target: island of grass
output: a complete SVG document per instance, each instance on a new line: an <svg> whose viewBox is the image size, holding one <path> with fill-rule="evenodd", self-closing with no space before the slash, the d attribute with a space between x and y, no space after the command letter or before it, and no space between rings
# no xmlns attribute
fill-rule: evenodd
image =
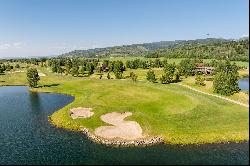
<svg viewBox="0 0 250 166"><path fill-rule="evenodd" d="M158 136L162 138L165 143L174 144L198 144L209 143L249 141L249 113L247 107L241 106L215 97L202 94L176 84L165 85L159 84L154 84L143 81L139 81L134 83L129 80L83 80L82 78L68 79L61 76L53 76L59 78L51 80L48 76L45 81L56 82L57 86L38 88L33 89L33 91L61 93L75 96L75 100L70 104L61 109L50 116L51 122L58 127L74 130L79 130L83 127L87 128L89 132L94 133L95 129L102 126L106 126L111 125L102 121L100 117L105 114L115 112L120 113L127 112L131 112L132 116L127 117L125 120L138 122L142 129L144 137L149 137ZM79 107L87 107L92 108L94 115L89 118L83 119L72 119L70 115L70 109Z"/></svg>

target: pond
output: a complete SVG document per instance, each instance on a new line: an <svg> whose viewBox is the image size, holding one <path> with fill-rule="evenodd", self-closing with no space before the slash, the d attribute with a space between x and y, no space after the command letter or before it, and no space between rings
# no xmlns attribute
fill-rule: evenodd
<svg viewBox="0 0 250 166"><path fill-rule="evenodd" d="M180 145L158 145L150 147L141 148L114 148L94 143L84 137L82 133L78 132L69 131L52 126L48 121L48 116L59 109L73 101L73 97L65 95L46 93L29 93L28 87L15 87L0 87L0 160L0 164L89 164L248 164L249 160L249 142L239 143L219 144L178 146Z"/></svg>
<svg viewBox="0 0 250 166"><path fill-rule="evenodd" d="M242 91L246 91L249 92L249 77L243 77L245 78L241 78L238 82L239 87Z"/></svg>

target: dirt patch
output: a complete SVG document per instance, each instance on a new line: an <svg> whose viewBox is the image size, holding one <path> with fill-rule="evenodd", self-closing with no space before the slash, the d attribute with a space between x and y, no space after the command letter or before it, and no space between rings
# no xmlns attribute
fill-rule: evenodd
<svg viewBox="0 0 250 166"><path fill-rule="evenodd" d="M142 134L142 130L140 126L137 122L133 121L124 121L124 117L125 118L132 115L132 113L131 112L127 112L121 113L113 112L101 116L101 120L114 126L103 126L96 128L94 132L97 136L108 139L112 139L117 138L127 140L134 140L143 138Z"/></svg>
<svg viewBox="0 0 250 166"><path fill-rule="evenodd" d="M85 108L79 107L77 108L72 108L70 111L72 119L83 118L87 118L93 116L94 112L91 112L92 108Z"/></svg>

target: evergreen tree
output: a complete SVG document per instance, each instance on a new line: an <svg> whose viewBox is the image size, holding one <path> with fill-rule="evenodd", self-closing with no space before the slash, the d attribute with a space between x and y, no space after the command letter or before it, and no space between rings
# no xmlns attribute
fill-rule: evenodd
<svg viewBox="0 0 250 166"><path fill-rule="evenodd" d="M39 75L36 69L32 68L29 68L27 71L26 76L27 74L27 79L29 83L29 86L33 88L33 87L37 87L37 84L40 79Z"/></svg>
<svg viewBox="0 0 250 166"><path fill-rule="evenodd" d="M172 82L172 78L169 72L168 72L164 74L160 77L160 80L163 85L164 84L168 84Z"/></svg>
<svg viewBox="0 0 250 166"><path fill-rule="evenodd" d="M74 66L71 70L71 75L73 76L77 76L78 78L79 72L79 67L78 66Z"/></svg>
<svg viewBox="0 0 250 166"><path fill-rule="evenodd" d="M4 69L0 64L0 74L3 74L4 73Z"/></svg>
<svg viewBox="0 0 250 166"><path fill-rule="evenodd" d="M115 75L116 79L121 79L122 77L123 71L125 70L123 65L122 61L117 61L114 63L114 67L113 71Z"/></svg>
<svg viewBox="0 0 250 166"><path fill-rule="evenodd" d="M65 70L66 74L69 74L72 67L72 63L70 59L68 58L67 57L65 64Z"/></svg>
<svg viewBox="0 0 250 166"><path fill-rule="evenodd" d="M21 67L19 66L21 65L17 64L16 63L15 68L19 68L18 69Z"/></svg>
<svg viewBox="0 0 250 166"><path fill-rule="evenodd" d="M110 73L108 71L107 78L108 79L112 78L110 77Z"/></svg>
<svg viewBox="0 0 250 166"><path fill-rule="evenodd" d="M156 79L154 71L150 69L147 73L146 77L149 82L154 82L152 83L156 82Z"/></svg>
<svg viewBox="0 0 250 166"><path fill-rule="evenodd" d="M239 92L238 81L239 77L238 68L235 63L233 64L229 63L231 62L227 60L226 62L220 62L215 70L215 74L214 78L213 83L214 92L224 95L231 95L235 93Z"/></svg>
<svg viewBox="0 0 250 166"><path fill-rule="evenodd" d="M203 86L207 85L205 83L205 77L199 74L196 74L195 80L195 84Z"/></svg>
<svg viewBox="0 0 250 166"><path fill-rule="evenodd" d="M58 73L62 74L64 70L63 69L61 66L58 66L57 69L57 73Z"/></svg>
<svg viewBox="0 0 250 166"><path fill-rule="evenodd" d="M196 66L195 61L190 59L185 59L181 61L178 66L178 69L180 73L180 75L188 77L186 76L189 76L193 75L194 72L193 71L195 70Z"/></svg>
<svg viewBox="0 0 250 166"><path fill-rule="evenodd" d="M88 71L88 75L90 75L94 73L94 65L90 62L88 62L86 66L86 71Z"/></svg>
<svg viewBox="0 0 250 166"><path fill-rule="evenodd" d="M134 72L130 72L130 77L133 82L136 82L138 77Z"/></svg>

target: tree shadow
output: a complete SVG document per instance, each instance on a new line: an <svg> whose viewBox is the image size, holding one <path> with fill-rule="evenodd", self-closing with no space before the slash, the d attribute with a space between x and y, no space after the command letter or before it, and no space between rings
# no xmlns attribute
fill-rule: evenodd
<svg viewBox="0 0 250 166"><path fill-rule="evenodd" d="M180 80L175 80L171 83L178 83L183 81L179 79Z"/></svg>
<svg viewBox="0 0 250 166"><path fill-rule="evenodd" d="M39 88L46 87L54 87L59 85L61 84L46 84L44 85L38 86Z"/></svg>

